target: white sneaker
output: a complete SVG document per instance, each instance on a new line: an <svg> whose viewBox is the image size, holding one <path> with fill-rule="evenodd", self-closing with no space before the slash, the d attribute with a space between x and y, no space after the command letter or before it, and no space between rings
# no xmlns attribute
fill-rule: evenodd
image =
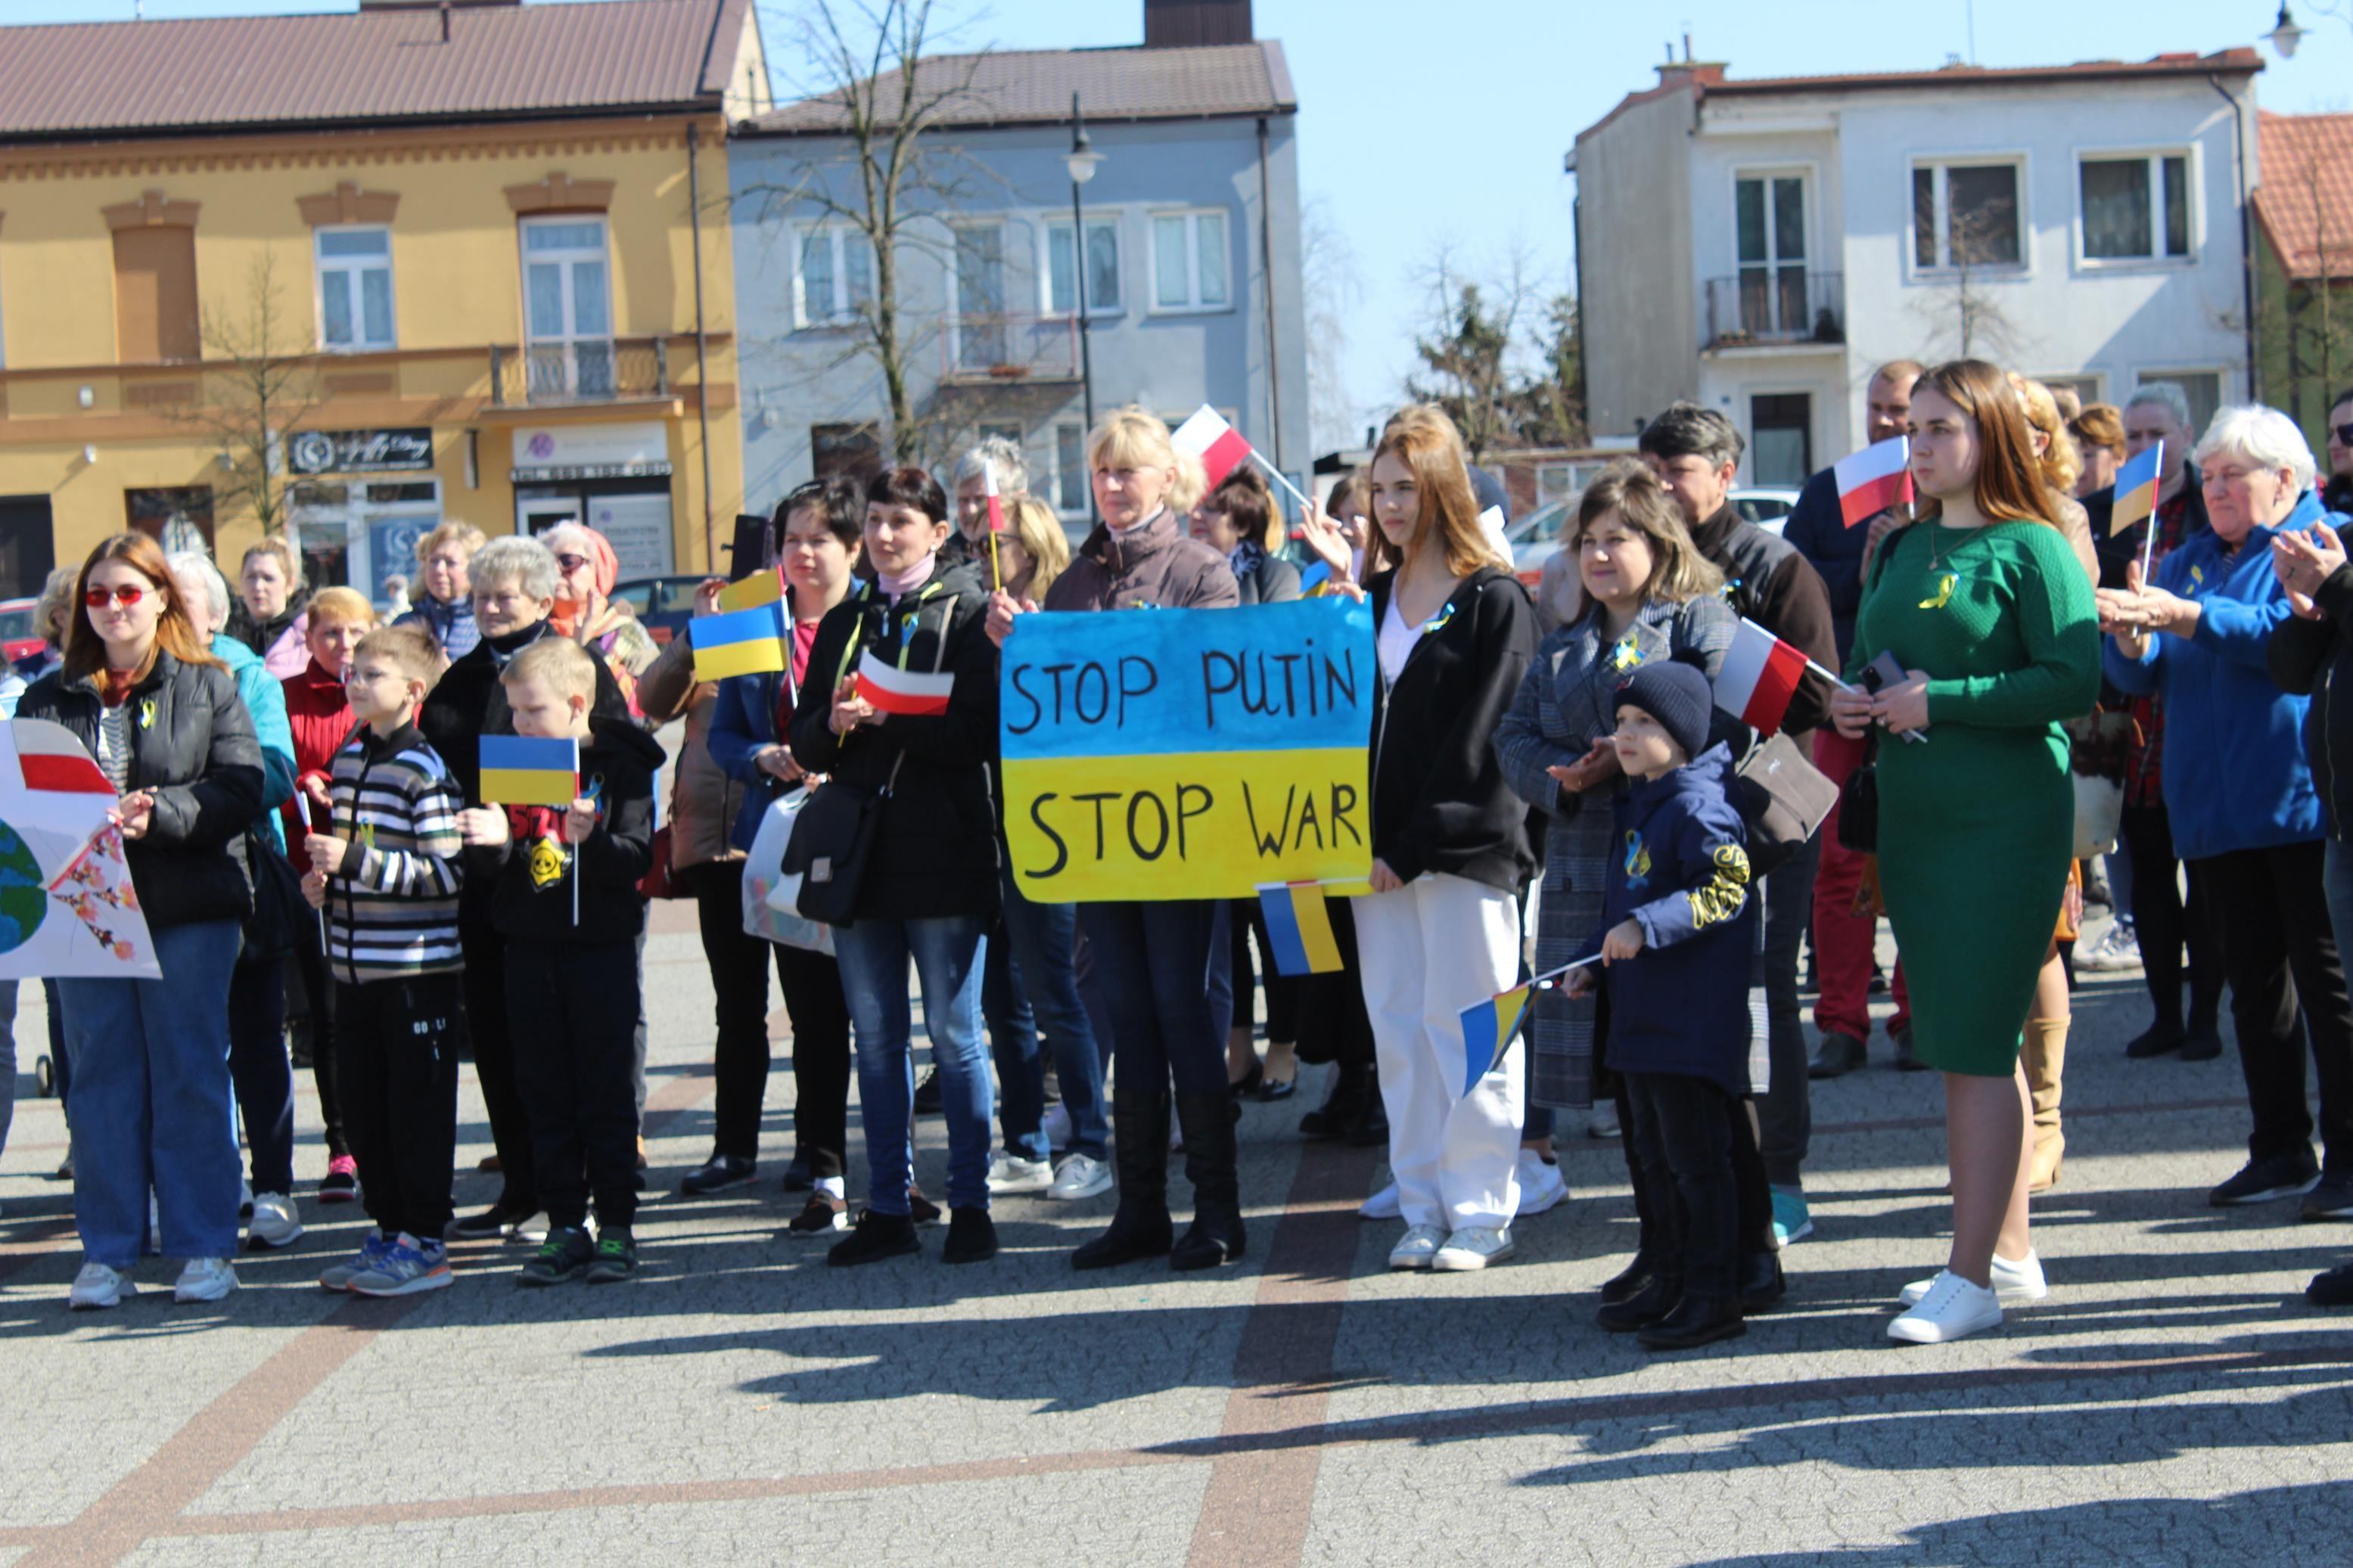
<svg viewBox="0 0 2353 1568"><path fill-rule="evenodd" d="M301 1237L303 1229L290 1198L285 1194L267 1193L254 1195L248 1231L250 1243L256 1248L274 1249L286 1247Z"/></svg>
<svg viewBox="0 0 2353 1568"><path fill-rule="evenodd" d="M996 1194L1033 1194L1048 1192L1052 1184L1056 1174L1048 1161L1029 1159L1000 1151L993 1156L987 1177L987 1191Z"/></svg>
<svg viewBox="0 0 2353 1568"><path fill-rule="evenodd" d="M534 1247L543 1244L552 1226L545 1211L540 1211L517 1222L505 1238L509 1245Z"/></svg>
<svg viewBox="0 0 2353 1568"><path fill-rule="evenodd" d="M1430 1225L1410 1226L1388 1256L1388 1267L1394 1270L1430 1268L1433 1259L1447 1241L1447 1233L1440 1227Z"/></svg>
<svg viewBox="0 0 2353 1568"><path fill-rule="evenodd" d="M1592 1108L1588 1120L1588 1136L1598 1140L1619 1139L1622 1131L1614 1103L1601 1103Z"/></svg>
<svg viewBox="0 0 2353 1568"><path fill-rule="evenodd" d="M2042 1301L2049 1293L2046 1278L2038 1256L2031 1249L2023 1259L2014 1261L1994 1255L1989 1270L1990 1284L2001 1304L2006 1307ZM1920 1279L1905 1287L1898 1299L1907 1308L1921 1302L1936 1281Z"/></svg>
<svg viewBox="0 0 2353 1568"><path fill-rule="evenodd" d="M1902 1342L1919 1343L1947 1342L2000 1324L2004 1315L1995 1290L1975 1285L1947 1269L1937 1274L1920 1301L1888 1324L1888 1337Z"/></svg>
<svg viewBox="0 0 2353 1568"><path fill-rule="evenodd" d="M1454 1232L1430 1259L1430 1267L1435 1271L1474 1271L1511 1256L1516 1248L1508 1230L1472 1226Z"/></svg>
<svg viewBox="0 0 2353 1568"><path fill-rule="evenodd" d="M1401 1217L1401 1203L1398 1184L1393 1181L1368 1197L1359 1208L1360 1217L1374 1220L1390 1220Z"/></svg>
<svg viewBox="0 0 2353 1568"><path fill-rule="evenodd" d="M220 1300L237 1288L238 1281L227 1259L215 1258L188 1259L174 1287L174 1299L178 1303L207 1303Z"/></svg>
<svg viewBox="0 0 2353 1568"><path fill-rule="evenodd" d="M1525 1218L1546 1212L1568 1197L1568 1190L1556 1163L1547 1163L1532 1149L1523 1148L1519 1153L1517 1173L1520 1193L1515 1217Z"/></svg>
<svg viewBox="0 0 2353 1568"><path fill-rule="evenodd" d="M1052 1181L1045 1194L1051 1201L1072 1201L1092 1197L1109 1190L1113 1184L1113 1173L1108 1163L1074 1152L1065 1156L1055 1167Z"/></svg>
<svg viewBox="0 0 2353 1568"><path fill-rule="evenodd" d="M2136 931L2130 922L2119 921L2111 924L2099 941L2078 953L2074 963L2078 969L2101 973L2137 969L2142 966Z"/></svg>
<svg viewBox="0 0 2353 1568"><path fill-rule="evenodd" d="M1069 1146L1074 1136L1074 1129L1069 1110L1063 1103L1058 1102L1047 1107L1041 1121L1041 1130L1050 1148L1063 1149Z"/></svg>
<svg viewBox="0 0 2353 1568"><path fill-rule="evenodd" d="M136 1294L136 1287L129 1275L92 1260L82 1267L69 1289L69 1305L72 1310L90 1310L111 1309L117 1306L124 1297Z"/></svg>

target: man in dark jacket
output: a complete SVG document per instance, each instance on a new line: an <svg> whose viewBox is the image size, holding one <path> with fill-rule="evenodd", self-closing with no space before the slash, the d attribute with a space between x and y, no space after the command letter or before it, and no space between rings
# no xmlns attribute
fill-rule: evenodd
<svg viewBox="0 0 2353 1568"><path fill-rule="evenodd" d="M1742 1178L1743 1291L1754 1305L1780 1294L1777 1246L1811 1230L1799 1180L1811 1131L1805 1043L1798 1000L1797 952L1811 915L1820 834L1765 879L1762 957L1756 982L1767 1026L1768 1083L1756 1098L1760 1133L1749 1152L1746 1114L1735 1118L1735 1160ZM1825 667L1834 668L1838 654L1831 603L1821 578L1794 546L1743 520L1727 499L1745 444L1728 417L1691 403L1676 403L1650 423L1639 440L1642 458L1677 500L1698 551L1723 572L1731 607ZM1782 728L1804 749L1828 715L1829 683L1810 674L1790 702Z"/></svg>

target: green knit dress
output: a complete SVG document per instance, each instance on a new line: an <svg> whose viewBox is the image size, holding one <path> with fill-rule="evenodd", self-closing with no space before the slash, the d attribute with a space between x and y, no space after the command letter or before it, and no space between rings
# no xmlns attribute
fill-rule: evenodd
<svg viewBox="0 0 2353 1568"><path fill-rule="evenodd" d="M1929 723L1924 744L1882 735L1878 748L1880 879L1910 989L1915 1050L1925 1062L1949 1072L2007 1078L2014 1069L2023 1022L2057 921L2073 843L2073 794L2062 721L2091 711L2098 697L2099 646L2092 586L2060 531L2038 523L2005 522L1970 531L1931 523L1911 526L1892 539L1860 606L1850 678L1886 649L1906 668L1927 673Z"/></svg>

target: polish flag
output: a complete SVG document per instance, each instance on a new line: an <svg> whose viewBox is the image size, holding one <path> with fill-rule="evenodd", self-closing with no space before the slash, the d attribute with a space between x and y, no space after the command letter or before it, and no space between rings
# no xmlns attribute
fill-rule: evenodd
<svg viewBox="0 0 2353 1568"><path fill-rule="evenodd" d="M984 458L984 475L987 512L989 530L992 533L1002 532L1006 527L1000 495L992 462Z"/></svg>
<svg viewBox="0 0 2353 1568"><path fill-rule="evenodd" d="M870 649L861 654L857 679L858 694L881 712L910 716L938 715L946 711L955 681L953 673L928 674L903 670L879 658Z"/></svg>
<svg viewBox="0 0 2353 1568"><path fill-rule="evenodd" d="M1873 445L1837 462L1833 471L1844 525L1852 528L1889 507L1913 501L1914 489L1908 468L1908 437L1898 436Z"/></svg>
<svg viewBox="0 0 2353 1568"><path fill-rule="evenodd" d="M0 791L21 781L21 788L31 791L116 795L115 788L76 737L62 726L48 721L21 720L0 724Z"/></svg>
<svg viewBox="0 0 2353 1568"><path fill-rule="evenodd" d="M1172 437L1176 447L1198 458L1206 473L1205 493L1215 489L1233 469L1251 456L1252 447L1211 405L1204 405L1180 426Z"/></svg>
<svg viewBox="0 0 2353 1568"><path fill-rule="evenodd" d="M1743 617L1714 684L1715 705L1767 736L1778 731L1810 663L1801 649L1778 638L1757 623Z"/></svg>

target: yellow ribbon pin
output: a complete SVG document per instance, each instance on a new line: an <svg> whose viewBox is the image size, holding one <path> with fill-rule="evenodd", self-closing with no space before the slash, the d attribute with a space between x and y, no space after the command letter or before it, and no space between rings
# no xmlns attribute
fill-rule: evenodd
<svg viewBox="0 0 2353 1568"><path fill-rule="evenodd" d="M1943 608L1947 605L1957 584L1957 577L1954 574L1945 574L1938 579L1937 592L1930 598L1920 601L1917 607L1924 610L1935 610Z"/></svg>

